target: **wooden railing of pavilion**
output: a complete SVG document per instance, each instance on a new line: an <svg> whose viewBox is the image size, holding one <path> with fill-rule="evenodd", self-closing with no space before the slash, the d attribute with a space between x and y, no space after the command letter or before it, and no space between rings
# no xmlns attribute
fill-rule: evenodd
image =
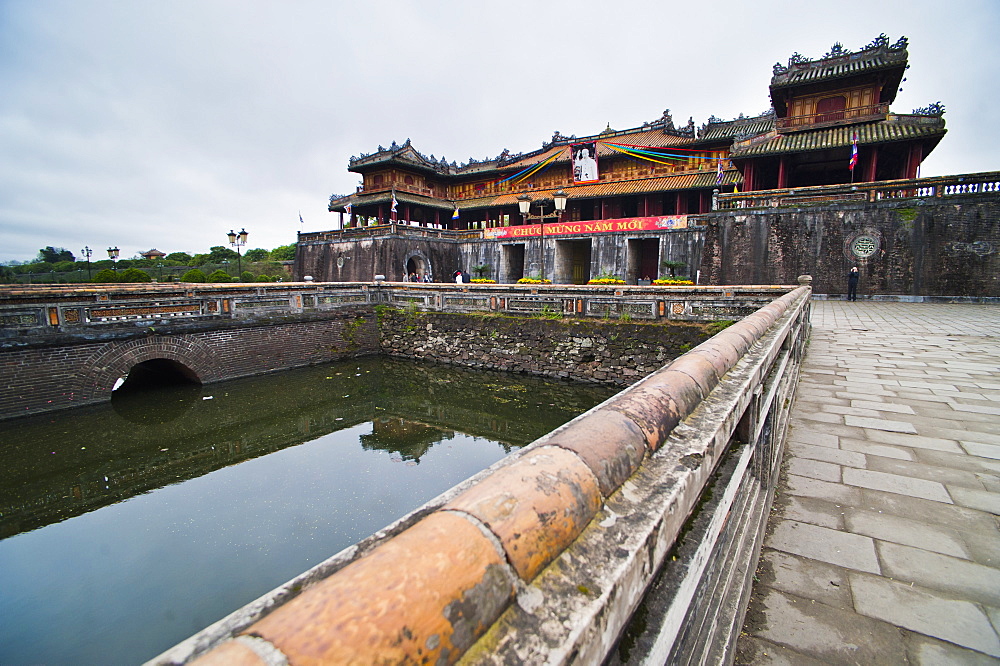
<svg viewBox="0 0 1000 666"><path fill-rule="evenodd" d="M889 105L885 103L835 110L830 110L818 113L780 118L776 119L775 126L779 132L810 129L827 126L831 126L847 122L853 123L883 119L889 114Z"/></svg>
<svg viewBox="0 0 1000 666"><path fill-rule="evenodd" d="M873 202L894 199L917 198L938 198L963 195L994 194L1000 191L1000 172L984 172L980 173L949 176L810 187L769 190L723 194L717 196L715 209L722 210L789 207L840 201L852 201Z"/></svg>

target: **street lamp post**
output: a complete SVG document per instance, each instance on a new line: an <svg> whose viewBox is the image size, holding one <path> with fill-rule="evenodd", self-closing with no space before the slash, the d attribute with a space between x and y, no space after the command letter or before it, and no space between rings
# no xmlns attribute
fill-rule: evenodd
<svg viewBox="0 0 1000 666"><path fill-rule="evenodd" d="M117 262L119 255L120 251L117 246L113 248L109 247L107 250L109 258L113 261L113 270L117 272Z"/></svg>
<svg viewBox="0 0 1000 666"><path fill-rule="evenodd" d="M91 271L91 264L90 260L93 251L88 247L90 246L86 246L81 252L82 255L86 257L88 277L88 281L92 280Z"/></svg>
<svg viewBox="0 0 1000 666"><path fill-rule="evenodd" d="M242 276L240 251L240 247L245 246L247 242L248 233L245 228L241 228L241 232L237 233L232 230L227 233L230 245L236 248L238 255L238 271Z"/></svg>
<svg viewBox="0 0 1000 666"><path fill-rule="evenodd" d="M545 280L545 258L544 227L545 220L549 218L555 218L557 223L565 208L567 201L567 194L561 189L554 193L553 198L555 209L552 213L544 214L544 208L549 199L538 199L533 202L530 196L526 193L517 197L519 209L525 223L531 220L539 220L540 225L541 259L541 279ZM530 215L530 208L532 203L537 203L541 212L537 215Z"/></svg>

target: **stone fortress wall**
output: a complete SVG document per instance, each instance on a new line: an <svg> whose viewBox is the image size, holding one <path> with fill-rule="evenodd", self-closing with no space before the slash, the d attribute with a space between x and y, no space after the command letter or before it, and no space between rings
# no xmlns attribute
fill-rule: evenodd
<svg viewBox="0 0 1000 666"><path fill-rule="evenodd" d="M629 241L658 238L658 259L685 263L677 272L706 285L794 284L798 275L812 275L815 294L837 296L846 293L846 274L855 265L861 271L860 297L917 299L1000 299L1000 172L934 178L718 195L714 212L687 216L687 228L659 231L598 233L562 237L546 233L544 247L536 237L517 241L484 238L481 231L451 232L393 225L301 234L297 248L296 277L312 276L318 280L372 280L376 272L399 281L412 258L439 282L448 282L453 271L485 264L491 268L487 276L501 283L512 281L505 248L523 243L524 273L537 275L544 251L547 276L560 283L570 281L558 265L560 242L589 242L589 277L609 273L636 283L629 269Z"/></svg>

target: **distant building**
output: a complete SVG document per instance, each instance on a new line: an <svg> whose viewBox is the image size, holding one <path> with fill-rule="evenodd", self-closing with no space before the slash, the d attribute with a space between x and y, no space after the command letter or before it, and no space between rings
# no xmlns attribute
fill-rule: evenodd
<svg viewBox="0 0 1000 666"><path fill-rule="evenodd" d="M140 257L141 256L146 259L153 260L161 259L166 257L166 253L164 253L154 248L146 252L140 253Z"/></svg>
<svg viewBox="0 0 1000 666"><path fill-rule="evenodd" d="M350 159L349 170L362 176L363 184L352 195L331 197L329 211L344 213L344 227L394 222L450 229L487 228L520 224L517 196L527 194L533 199L551 199L556 190L563 189L569 198L562 222L693 214L710 211L713 190L726 192L914 178L921 163L945 134L942 106L932 105L909 114L894 114L889 111L907 67L906 37L891 45L883 34L855 54L836 43L824 57L811 61L795 53L786 65L775 64L770 86L772 109L762 115L725 121L714 117L697 129L692 118L683 127L676 127L669 111L640 127L623 130L606 129L596 135L567 137L558 132L538 150L513 155L506 149L495 158L460 164L420 153L409 141ZM598 173L581 176L580 157L584 152ZM853 169L849 168L855 144L858 152Z"/></svg>
<svg viewBox="0 0 1000 666"><path fill-rule="evenodd" d="M944 108L938 102L904 115L889 111L908 67L907 39L891 43L882 35L853 54L837 42L824 57L812 60L795 53L785 65L775 64L770 84L772 108L762 114L728 120L711 117L699 128L692 119L677 127L669 110L639 127L617 131L610 127L589 136L567 136L557 131L535 151L513 154L507 149L494 158L460 164L417 151L409 140L350 159L348 168L363 180L355 193L331 196L328 209L341 217L335 230L299 233L294 276L313 275L317 281L371 281L377 273L395 281L414 274L443 282L456 271L474 269L503 284L540 276L557 283L582 284L602 274L612 274L634 285L674 271L698 280L706 241L712 233L697 216L739 199L749 201L753 192L916 178L921 163L945 135ZM565 197L565 210L556 215L553 203ZM854 200L868 195L840 193L835 198ZM840 267L830 267L831 275L840 275ZM518 205L529 205L526 217Z"/></svg>

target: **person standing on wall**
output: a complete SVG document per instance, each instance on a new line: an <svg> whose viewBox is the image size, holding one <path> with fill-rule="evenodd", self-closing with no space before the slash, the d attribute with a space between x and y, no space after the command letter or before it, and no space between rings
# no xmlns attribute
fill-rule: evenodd
<svg viewBox="0 0 1000 666"><path fill-rule="evenodd" d="M858 267L854 266L850 271L848 275L848 301L857 301L857 291L860 275Z"/></svg>

